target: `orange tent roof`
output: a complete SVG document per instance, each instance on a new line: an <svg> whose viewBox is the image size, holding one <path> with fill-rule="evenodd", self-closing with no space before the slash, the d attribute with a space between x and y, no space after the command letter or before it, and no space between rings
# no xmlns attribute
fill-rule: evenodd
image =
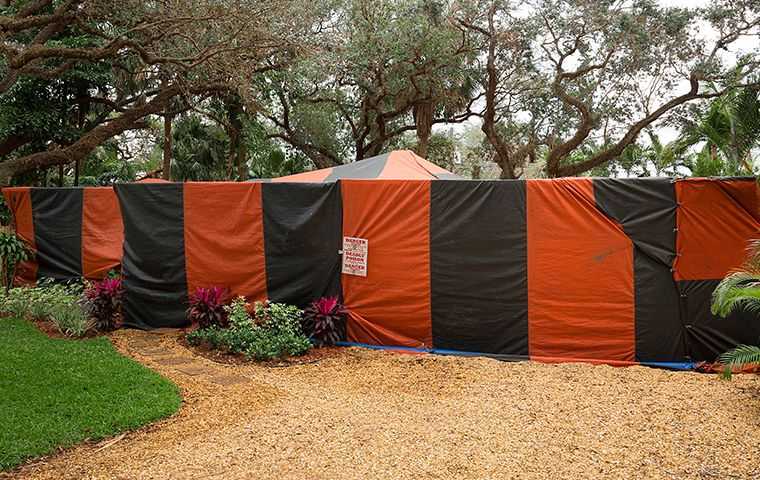
<svg viewBox="0 0 760 480"><path fill-rule="evenodd" d="M366 159L338 166L276 178L272 182L310 182L314 183L331 182L342 179L389 179L400 180L429 179L433 180L440 179L459 179L460 177L420 157L411 151L407 150L399 150Z"/></svg>

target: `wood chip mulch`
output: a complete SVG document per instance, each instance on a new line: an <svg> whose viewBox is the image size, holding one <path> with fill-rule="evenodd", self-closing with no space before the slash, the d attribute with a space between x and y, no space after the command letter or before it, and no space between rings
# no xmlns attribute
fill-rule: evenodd
<svg viewBox="0 0 760 480"><path fill-rule="evenodd" d="M760 479L760 376L738 374L730 383L710 374L665 371L643 367L622 368L576 364L506 363L491 359L412 355L357 349L342 349L311 362L278 368L255 364L222 364L200 356L183 344L176 333L156 336L135 331L117 331L110 337L119 350L165 375L181 386L184 402L178 414L157 424L96 444L85 444L30 463L7 475L11 478L50 479L356 479L419 478L590 479ZM189 358L199 374L185 374L177 366L159 364L161 351L166 357Z"/></svg>

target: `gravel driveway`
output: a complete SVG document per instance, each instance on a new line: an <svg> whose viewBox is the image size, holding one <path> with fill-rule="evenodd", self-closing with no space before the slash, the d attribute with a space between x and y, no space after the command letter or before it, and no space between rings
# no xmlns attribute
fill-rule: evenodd
<svg viewBox="0 0 760 480"><path fill-rule="evenodd" d="M254 365L222 365L193 354L181 344L177 333L151 334L135 331L118 331L112 339L119 349L172 379L183 389L184 404L176 416L141 430L97 444L86 444L31 463L8 475L12 478L77 479L181 479L204 478L381 479L395 478L634 479L760 479L760 375L738 375L728 383L714 375L665 371L643 367L619 368L578 364L505 363L489 359L400 354L347 348L313 363L277 368Z"/></svg>

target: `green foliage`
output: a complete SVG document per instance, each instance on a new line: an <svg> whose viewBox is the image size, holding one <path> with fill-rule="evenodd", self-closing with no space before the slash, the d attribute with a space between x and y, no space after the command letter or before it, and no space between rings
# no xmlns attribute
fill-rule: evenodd
<svg viewBox="0 0 760 480"><path fill-rule="evenodd" d="M3 195L0 195L0 226L7 226L11 224L12 219L12 215Z"/></svg>
<svg viewBox="0 0 760 480"><path fill-rule="evenodd" d="M22 262L30 258L29 250L21 239L13 233L9 232L0 232L0 280L5 290L7 290L12 286L17 265Z"/></svg>
<svg viewBox="0 0 760 480"><path fill-rule="evenodd" d="M83 310L76 299L68 298L66 300L60 299L50 307L47 313L49 319L63 335L71 337L82 337L95 327L95 323Z"/></svg>
<svg viewBox="0 0 760 480"><path fill-rule="evenodd" d="M83 285L75 283L65 285L42 281L38 287L22 287L12 288L0 296L0 312L20 318L25 318L31 320L50 320L62 334L74 337L84 336L94 325L82 308L80 298Z"/></svg>
<svg viewBox="0 0 760 480"><path fill-rule="evenodd" d="M311 165L308 159L303 153L296 151L285 151L269 137L265 128L261 123L248 119L244 125L244 143L248 153L249 163L249 172L252 178L275 178L303 172Z"/></svg>
<svg viewBox="0 0 760 480"><path fill-rule="evenodd" d="M238 297L227 307L229 328L213 326L188 333L187 338L188 342L195 345L206 343L212 348L219 349L235 354L241 354L257 360L264 360L301 355L311 349L311 343L301 330L300 324L301 310L293 306L268 302L255 304L252 315L248 313L247 306L244 298Z"/></svg>
<svg viewBox="0 0 760 480"><path fill-rule="evenodd" d="M734 310L743 309L758 313L760 309L760 240L753 240L748 246L746 260L742 266L725 277L716 288L713 293L711 310L713 314L725 317Z"/></svg>
<svg viewBox="0 0 760 480"><path fill-rule="evenodd" d="M719 284L713 293L713 297L711 309L713 314L723 317L727 316L732 312L738 310L745 310L760 313L760 278L753 272L743 271L739 271L727 275Z"/></svg>
<svg viewBox="0 0 760 480"><path fill-rule="evenodd" d="M720 362L724 367L722 374L724 378L730 379L732 375L733 370L742 368L760 366L760 346L741 345L730 351L725 353L720 356Z"/></svg>
<svg viewBox="0 0 760 480"><path fill-rule="evenodd" d="M679 137L668 145L662 153L661 163L665 166L670 166L675 172L678 165L688 168L692 176L724 176L751 175L755 173L752 158L752 150L760 145L760 90L756 88L735 88L707 103L704 109L696 111L694 118L685 124ZM695 153L691 148L702 145Z"/></svg>
<svg viewBox="0 0 760 480"><path fill-rule="evenodd" d="M713 293L711 310L714 315L725 317L735 310L744 310L760 315L760 240L754 240L748 248L748 256L741 268L726 276L719 284ZM733 369L748 366L755 366L760 365L760 347L742 345L720 356L720 362L724 367L723 374L725 378L730 378Z"/></svg>
<svg viewBox="0 0 760 480"><path fill-rule="evenodd" d="M26 321L16 318L4 318L0 323L0 337L3 343L0 352L0 384L2 391L0 399L0 470L11 469L28 459L66 448L87 439L94 441L136 428L170 415L178 410L181 400L177 387L161 376L136 362L119 354L106 338L74 341L49 338Z"/></svg>
<svg viewBox="0 0 760 480"><path fill-rule="evenodd" d="M172 149L173 158L172 167L172 179L177 181L222 180L228 178L227 165L227 154L229 147L229 140L223 129L216 125L205 122L197 115L186 115L176 119L172 129L173 144Z"/></svg>

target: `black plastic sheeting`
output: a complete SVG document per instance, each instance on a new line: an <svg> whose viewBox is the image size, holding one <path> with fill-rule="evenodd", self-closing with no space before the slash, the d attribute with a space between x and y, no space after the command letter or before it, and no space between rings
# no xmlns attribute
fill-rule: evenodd
<svg viewBox="0 0 760 480"><path fill-rule="evenodd" d="M262 201L268 297L273 301L289 303L302 306L308 301L325 296L341 296L340 282L341 260L339 253L342 243L342 202L339 184L266 183L262 185Z"/></svg>
<svg viewBox="0 0 760 480"><path fill-rule="evenodd" d="M82 228L83 194L82 188L32 188L30 192L32 205L34 231L38 262L37 279L52 279L59 282L78 280L82 275Z"/></svg>
<svg viewBox="0 0 760 480"><path fill-rule="evenodd" d="M187 287L185 264L184 237L183 184L119 184L115 187L121 206L125 234L123 262L125 297L123 308L124 324L140 328L179 327L186 325Z"/></svg>
<svg viewBox="0 0 760 480"><path fill-rule="evenodd" d="M456 182L431 182L430 242L431 302L433 344L439 349L479 352L494 354L528 355L528 292L526 206L525 181L503 182L458 181Z"/></svg>
<svg viewBox="0 0 760 480"><path fill-rule="evenodd" d="M676 254L675 240L676 236L676 204L674 184L668 178L627 179L606 179L594 179L594 191L597 208L621 225L625 233L631 240L634 246L635 327L636 331L636 360L646 362L669 361L686 358L684 330L679 310L680 297L671 270Z"/></svg>
<svg viewBox="0 0 760 480"><path fill-rule="evenodd" d="M690 280L678 282L678 288L682 295L682 316L685 320L685 326L688 356L694 361L715 361L720 354L733 348L737 345L744 344L756 345L760 343L760 322L754 313L743 311L737 311L724 318L715 317L711 313L710 307L712 294L720 280Z"/></svg>

